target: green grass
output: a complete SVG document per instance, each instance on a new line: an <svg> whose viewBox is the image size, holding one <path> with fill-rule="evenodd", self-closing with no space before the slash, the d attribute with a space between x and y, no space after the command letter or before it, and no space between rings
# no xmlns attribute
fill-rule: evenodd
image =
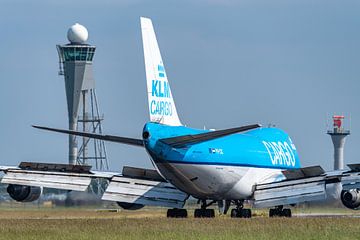
<svg viewBox="0 0 360 240"><path fill-rule="evenodd" d="M249 240L256 239L353 239L359 238L360 228L360 218L343 217L337 218L295 218L289 219L279 218L257 217L250 219L232 219L227 216L219 216L214 219L195 219L191 217L187 219L168 219L164 217L164 210L157 209L153 210L149 209L136 212L123 211L119 212L105 212L92 210L74 209L52 209L48 210L40 209L36 211L26 209L21 211L17 210L0 210L0 239L10 240L15 239L104 239L108 240L115 239L187 239L245 239Z"/></svg>

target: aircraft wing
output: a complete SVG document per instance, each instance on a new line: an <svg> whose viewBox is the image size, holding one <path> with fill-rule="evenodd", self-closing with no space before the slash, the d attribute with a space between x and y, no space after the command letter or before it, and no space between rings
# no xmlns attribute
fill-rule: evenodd
<svg viewBox="0 0 360 240"><path fill-rule="evenodd" d="M175 148L180 148L190 144L194 144L214 139L241 132L247 131L253 129L261 127L261 125L257 124L252 124L254 125L249 125L235 128L220 130L207 132L198 134L186 135L168 138L160 139L160 141Z"/></svg>
<svg viewBox="0 0 360 240"><path fill-rule="evenodd" d="M86 191L93 179L104 179L110 181L102 197L103 200L144 205L157 206L162 206L172 208L182 208L188 198L187 194L179 190L165 180L154 170L129 167L124 167L122 174L114 172L109 172L91 171L89 166L61 164L23 162L17 167L0 167L0 171L5 173L0 183L9 184L61 189L65 190Z"/></svg>
<svg viewBox="0 0 360 240"><path fill-rule="evenodd" d="M319 166L315 166L293 170L282 171L286 179L278 182L266 183L255 185L253 197L253 205L258 208L297 204L299 203L326 200L327 196L327 191L326 191L330 184L336 183L341 185L343 190L347 191L352 189L356 189L360 188L360 164L351 164L349 165L350 170L342 170L326 172Z"/></svg>

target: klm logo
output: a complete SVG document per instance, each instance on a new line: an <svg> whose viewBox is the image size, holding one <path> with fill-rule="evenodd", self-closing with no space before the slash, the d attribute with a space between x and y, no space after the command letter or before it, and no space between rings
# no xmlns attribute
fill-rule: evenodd
<svg viewBox="0 0 360 240"><path fill-rule="evenodd" d="M172 104L170 91L170 87L165 77L165 70L163 65L159 63L158 68L158 75L159 81L158 79L152 80L151 92L152 96L157 98L151 100L150 105L150 114L153 115L168 116L172 116L173 111L172 108Z"/></svg>
<svg viewBox="0 0 360 240"><path fill-rule="evenodd" d="M164 78L165 76L165 71L164 66L160 65L158 65L158 74L159 78Z"/></svg>
<svg viewBox="0 0 360 240"><path fill-rule="evenodd" d="M170 90L168 82L157 80L152 80L152 96L164 98L170 98Z"/></svg>

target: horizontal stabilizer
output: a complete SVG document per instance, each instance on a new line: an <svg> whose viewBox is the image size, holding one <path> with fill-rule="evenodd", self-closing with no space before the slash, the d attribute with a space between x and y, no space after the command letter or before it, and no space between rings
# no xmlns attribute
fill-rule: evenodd
<svg viewBox="0 0 360 240"><path fill-rule="evenodd" d="M155 206L159 206L171 208L182 208L188 196L187 194L177 189L169 183L156 181L144 180L122 177L114 176L111 180L102 198L104 200L120 202L133 203L142 205Z"/></svg>
<svg viewBox="0 0 360 240"><path fill-rule="evenodd" d="M37 126L32 126L35 128L50 131L68 134L72 135L85 137L97 139L114 142L126 144L136 146L144 146L143 141L142 139L129 138L125 137L116 136L108 135L104 135L92 133L74 131L70 130L58 129L45 127Z"/></svg>
<svg viewBox="0 0 360 240"><path fill-rule="evenodd" d="M254 125L250 125L234 128L222 130L212 131L204 133L191 135L186 135L175 137L161 139L160 141L175 148L180 148L190 144L194 144L218 138L233 134L246 131L257 128L261 127L261 125L257 124L252 124Z"/></svg>

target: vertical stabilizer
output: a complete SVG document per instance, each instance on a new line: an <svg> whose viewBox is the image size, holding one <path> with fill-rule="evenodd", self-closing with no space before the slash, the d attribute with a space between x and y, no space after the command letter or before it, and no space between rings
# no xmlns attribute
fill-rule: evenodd
<svg viewBox="0 0 360 240"><path fill-rule="evenodd" d="M162 59L156 38L151 19L141 17L141 25L143 44L147 84L148 100L150 117L150 121L173 126L177 126L181 125L170 88Z"/></svg>

